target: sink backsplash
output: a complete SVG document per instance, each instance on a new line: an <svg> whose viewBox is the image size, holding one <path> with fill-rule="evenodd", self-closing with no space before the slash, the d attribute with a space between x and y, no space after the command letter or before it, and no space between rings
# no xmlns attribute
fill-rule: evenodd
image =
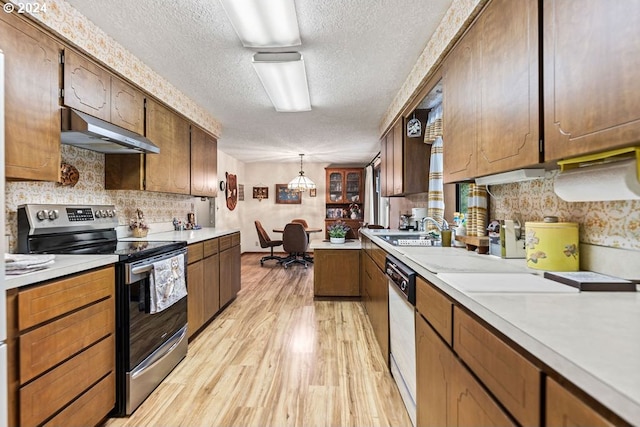
<svg viewBox="0 0 640 427"><path fill-rule="evenodd" d="M558 197L553 190L554 178L560 171L554 170L546 173L544 179L518 183L491 186L490 190L493 195L490 201L490 219L519 219L523 224L527 221L541 221L546 216L557 216L561 221L576 222L580 224L580 239L581 243L635 250L640 250L640 200L596 202L566 202Z"/></svg>
<svg viewBox="0 0 640 427"><path fill-rule="evenodd" d="M80 176L78 183L73 187L67 187L53 182L6 182L6 194L5 211L6 217L5 236L9 236L9 251L14 252L16 247L17 235L17 207L22 204L33 203L78 204L104 204L115 205L118 212L119 225L126 225L135 212L136 207L142 209L148 222L153 230L153 223L170 223L174 217L186 220L187 214L194 210L194 202L199 199L192 196L142 191L118 190L104 190L104 154L77 148L62 144L62 161L74 166L78 169Z"/></svg>

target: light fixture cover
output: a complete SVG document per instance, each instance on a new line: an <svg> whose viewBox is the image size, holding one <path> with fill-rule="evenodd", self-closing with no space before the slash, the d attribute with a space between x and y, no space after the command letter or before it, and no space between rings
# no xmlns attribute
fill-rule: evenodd
<svg viewBox="0 0 640 427"><path fill-rule="evenodd" d="M543 178L545 173L545 169L539 168L537 169L521 169L487 176L476 178L474 182L478 185L493 185L511 183Z"/></svg>
<svg viewBox="0 0 640 427"><path fill-rule="evenodd" d="M311 106L305 68L302 55L298 52L284 52L280 53L256 53L253 57L253 65L273 105L278 112L290 112L311 111Z"/></svg>
<svg viewBox="0 0 640 427"><path fill-rule="evenodd" d="M294 0L220 0L222 5L244 47L257 48L269 48L299 46L301 42Z"/></svg>
<svg viewBox="0 0 640 427"><path fill-rule="evenodd" d="M305 176L302 165L302 161L304 154L300 154L300 168L299 175L292 179L288 184L288 188L296 190L303 191L316 188L316 184L309 178Z"/></svg>

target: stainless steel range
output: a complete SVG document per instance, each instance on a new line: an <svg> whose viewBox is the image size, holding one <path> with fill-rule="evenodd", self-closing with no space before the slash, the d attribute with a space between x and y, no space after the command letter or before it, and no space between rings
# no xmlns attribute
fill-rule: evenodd
<svg viewBox="0 0 640 427"><path fill-rule="evenodd" d="M119 258L116 267L116 397L115 417L130 415L187 354L187 301L186 294L162 310L154 310L152 299L152 276L154 268L169 260L179 262L177 271L183 272L186 281L186 242L166 241L122 241L117 240L118 213L113 205L54 205L30 204L18 207L18 253L57 254L116 254Z"/></svg>

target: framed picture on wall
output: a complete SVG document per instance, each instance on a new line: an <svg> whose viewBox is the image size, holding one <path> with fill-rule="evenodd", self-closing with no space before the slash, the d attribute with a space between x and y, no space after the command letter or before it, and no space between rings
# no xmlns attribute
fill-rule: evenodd
<svg viewBox="0 0 640 427"><path fill-rule="evenodd" d="M317 193L317 189L315 188L313 188L309 190L310 192L309 196L312 197L316 197Z"/></svg>
<svg viewBox="0 0 640 427"><path fill-rule="evenodd" d="M258 187L253 187L253 198L256 199L262 200L263 199L268 199L268 195L269 191L268 192L268 187L260 186Z"/></svg>
<svg viewBox="0 0 640 427"><path fill-rule="evenodd" d="M244 185L242 184L238 184L238 200L240 201L244 201Z"/></svg>
<svg viewBox="0 0 640 427"><path fill-rule="evenodd" d="M275 184L276 188L276 204L301 204L301 195L300 191L296 190L289 189L287 184Z"/></svg>

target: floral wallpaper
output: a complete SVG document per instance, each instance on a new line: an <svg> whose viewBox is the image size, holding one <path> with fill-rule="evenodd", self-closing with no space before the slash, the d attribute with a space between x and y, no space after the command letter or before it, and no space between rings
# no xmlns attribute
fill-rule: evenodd
<svg viewBox="0 0 640 427"><path fill-rule="evenodd" d="M141 208L147 221L153 230L154 223L170 223L174 217L185 220L188 213L193 211L194 196L141 191L119 190L104 190L104 154L78 148L67 145L62 145L62 161L71 164L78 169L80 176L77 184L73 187L65 186L52 182L6 182L5 200L5 212L6 216L5 235L9 236L9 250L14 253L17 240L17 207L22 204L35 203L70 204L100 204L115 205L118 212L119 225L127 225L130 218L134 215L136 208Z"/></svg>

